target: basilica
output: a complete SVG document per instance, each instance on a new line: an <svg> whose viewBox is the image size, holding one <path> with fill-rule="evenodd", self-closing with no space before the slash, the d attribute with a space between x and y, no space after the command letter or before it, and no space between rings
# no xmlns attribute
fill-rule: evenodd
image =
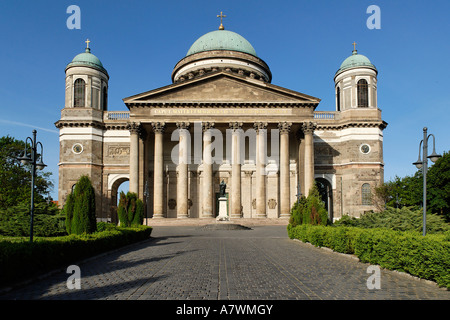
<svg viewBox="0 0 450 320"><path fill-rule="evenodd" d="M218 214L218 201L221 185L227 200L227 214L231 220L246 218L288 218L293 204L303 195L307 196L316 182L332 221L346 215L358 217L365 212L375 209L373 198L374 189L383 182L383 131L386 127L377 104L377 69L366 56L359 54L356 49L330 74L335 84L335 110L315 111L320 102L318 98L273 84L270 66L258 55L249 41L237 33L225 29L221 22L219 29L207 33L196 40L173 68L170 85L131 95L123 99L128 111L116 111L108 109L108 90L109 74L99 59L91 51L88 40L85 51L75 56L65 69L65 104L60 118L55 124L59 131L60 150L59 173L59 204L63 204L81 175L89 175L95 189L98 220L117 222L116 206L119 186L129 180L129 190L138 194L145 204L145 219L215 218Z"/></svg>

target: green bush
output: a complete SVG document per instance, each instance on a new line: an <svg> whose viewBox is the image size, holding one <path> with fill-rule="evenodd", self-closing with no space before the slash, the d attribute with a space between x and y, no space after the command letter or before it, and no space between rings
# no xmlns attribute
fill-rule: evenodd
<svg viewBox="0 0 450 320"><path fill-rule="evenodd" d="M76 185L73 194L73 213L72 220L69 222L71 227L71 234L92 233L96 231L96 214L95 197L95 193L90 180L88 176L81 176ZM65 212L70 212L70 207L69 209ZM67 215L66 219L69 217Z"/></svg>
<svg viewBox="0 0 450 320"><path fill-rule="evenodd" d="M406 272L418 277L434 281L450 290L450 231L443 234L431 234L424 237L420 233L412 231L397 231L378 228L366 229L354 227L321 226L305 225L293 226L289 224L287 228L289 237L293 239L298 239L304 242L308 242L316 246L326 246L338 252L354 254L363 262L379 265L384 268Z"/></svg>
<svg viewBox="0 0 450 320"><path fill-rule="evenodd" d="M65 229L65 217L60 212L56 205L52 203L48 204L44 202L35 204L33 219L33 236L58 236L66 234ZM30 237L30 207L28 203L22 203L20 204L9 208L5 210L1 209L0 212L0 235L7 236Z"/></svg>
<svg viewBox="0 0 450 320"><path fill-rule="evenodd" d="M119 203L117 211L119 219L120 225L126 227L142 225L144 216L144 205L141 199L139 199L136 193L127 192L127 194L121 191L120 196Z"/></svg>
<svg viewBox="0 0 450 320"><path fill-rule="evenodd" d="M367 213L358 218L344 216L338 221L333 224L339 226L352 226L366 228L385 228L400 231L413 231L422 232L423 224L423 210L414 210L410 208L404 207L400 209L388 207L383 212L373 212ZM426 233L442 233L450 230L450 225L443 216L432 214L426 214Z"/></svg>
<svg viewBox="0 0 450 320"><path fill-rule="evenodd" d="M30 243L28 238L0 238L0 267L2 272L0 274L0 284L5 284L11 281L19 281L53 269L58 268L72 264L82 259L135 242L148 239L152 231L152 227L142 226L131 228L112 227L108 226L106 231L87 234L76 235L72 234L67 236L47 238L40 237L36 237L34 242Z"/></svg>
<svg viewBox="0 0 450 320"><path fill-rule="evenodd" d="M116 225L112 223L106 222L97 222L97 232L107 231L108 230L112 230L116 228Z"/></svg>
<svg viewBox="0 0 450 320"><path fill-rule="evenodd" d="M73 218L74 198L72 191L68 196L65 204L63 210L64 213L66 218L65 222L66 230L67 233L69 234L73 233L71 231L72 220Z"/></svg>
<svg viewBox="0 0 450 320"><path fill-rule="evenodd" d="M291 209L291 215L289 223L293 225L294 226L301 225L303 222L303 211L305 210L306 204L306 199L303 195L299 200L300 201L295 202L292 208Z"/></svg>
<svg viewBox="0 0 450 320"><path fill-rule="evenodd" d="M328 225L328 213L322 200L318 190L317 186L314 184L307 198L306 203L306 210L304 210L303 223L307 223L315 225Z"/></svg>
<svg viewBox="0 0 450 320"><path fill-rule="evenodd" d="M322 200L316 185L311 188L309 195L306 199L303 195L299 200L300 201L295 202L291 210L290 224L294 226L303 224L324 225L328 225L328 213Z"/></svg>

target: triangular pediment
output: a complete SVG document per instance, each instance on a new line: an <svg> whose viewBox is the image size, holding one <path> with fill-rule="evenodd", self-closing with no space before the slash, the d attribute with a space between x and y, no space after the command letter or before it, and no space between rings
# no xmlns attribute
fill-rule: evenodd
<svg viewBox="0 0 450 320"><path fill-rule="evenodd" d="M156 103L295 103L318 104L320 99L274 85L266 82L224 72L219 73L177 83L157 89L129 97L124 99L126 105L136 104L149 105Z"/></svg>

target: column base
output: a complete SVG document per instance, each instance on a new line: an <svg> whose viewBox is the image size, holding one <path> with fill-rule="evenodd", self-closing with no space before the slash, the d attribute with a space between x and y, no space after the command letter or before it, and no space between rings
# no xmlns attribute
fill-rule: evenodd
<svg viewBox="0 0 450 320"><path fill-rule="evenodd" d="M210 212L207 213L203 212L201 216L201 218L215 218L212 212L208 213Z"/></svg>

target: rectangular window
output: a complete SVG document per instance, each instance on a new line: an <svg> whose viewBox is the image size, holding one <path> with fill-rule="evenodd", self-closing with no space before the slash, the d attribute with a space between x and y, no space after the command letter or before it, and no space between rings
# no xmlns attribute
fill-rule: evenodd
<svg viewBox="0 0 450 320"><path fill-rule="evenodd" d="M367 183L365 184L363 184L361 189L362 199L362 205L372 205L372 199L371 188L369 184Z"/></svg>
<svg viewBox="0 0 450 320"><path fill-rule="evenodd" d="M82 79L77 79L74 84L74 107L85 107L85 81Z"/></svg>

